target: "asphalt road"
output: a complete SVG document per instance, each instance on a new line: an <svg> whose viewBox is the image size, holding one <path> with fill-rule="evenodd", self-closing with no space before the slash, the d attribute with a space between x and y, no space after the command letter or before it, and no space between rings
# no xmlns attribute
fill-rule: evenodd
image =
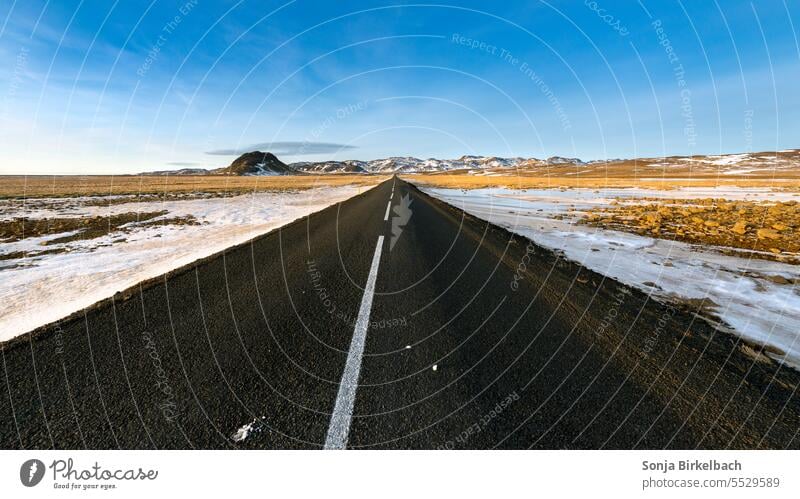
<svg viewBox="0 0 800 499"><path fill-rule="evenodd" d="M244 244L141 285L71 317L1 346L4 387L0 409L0 447L4 448L252 448L360 448L798 448L800 422L799 373L745 353L738 339L716 330L689 312L654 303L645 295L585 269L500 228L464 214L395 178L365 193ZM411 201L407 210L398 207L404 195Z"/></svg>

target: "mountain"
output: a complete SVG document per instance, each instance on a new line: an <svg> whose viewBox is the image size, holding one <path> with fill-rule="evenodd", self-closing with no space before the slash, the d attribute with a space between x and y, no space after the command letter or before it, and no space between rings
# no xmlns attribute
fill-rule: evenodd
<svg viewBox="0 0 800 499"><path fill-rule="evenodd" d="M293 163L288 166L297 172L318 173L368 173L365 167L367 163L363 161L353 160L345 160L343 161L306 162Z"/></svg>
<svg viewBox="0 0 800 499"><path fill-rule="evenodd" d="M547 158L546 163L553 165L560 165L567 164L580 165L585 164L580 159L576 158L569 158L557 156L554 156Z"/></svg>
<svg viewBox="0 0 800 499"><path fill-rule="evenodd" d="M172 170L164 170L145 172L139 174L139 175L150 176L158 176L181 175L209 175L210 171L206 169L200 168L182 168L184 169Z"/></svg>
<svg viewBox="0 0 800 499"><path fill-rule="evenodd" d="M211 171L212 174L221 175L254 176L280 175L296 173L296 170L288 166L271 153L258 151L254 151L248 153L242 154L227 167Z"/></svg>

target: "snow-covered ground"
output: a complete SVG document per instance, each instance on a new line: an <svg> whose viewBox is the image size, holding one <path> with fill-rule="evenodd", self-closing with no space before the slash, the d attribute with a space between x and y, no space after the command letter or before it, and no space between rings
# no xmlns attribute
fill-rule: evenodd
<svg viewBox="0 0 800 499"><path fill-rule="evenodd" d="M566 257L600 273L640 289L661 301L707 298L717 305L714 312L728 327L730 331L756 343L770 345L786 352L785 356L772 356L800 369L800 289L790 281L800 282L800 266L758 259L722 255L713 248L704 248L677 241L664 240L576 224L582 210L608 205L615 198L661 197L668 198L716 198L762 200L797 199L796 193L744 188L704 188L661 191L638 189L568 189L514 190L499 188L468 190L429 188L423 187L424 191L468 212L526 237L545 247L562 251ZM556 220L554 214L565 218Z"/></svg>
<svg viewBox="0 0 800 499"><path fill-rule="evenodd" d="M87 206L81 198L29 200L22 206L18 200L0 200L0 218L21 217L36 218L106 216L122 213L168 211L154 221L192 215L200 225L156 225L131 230L125 233L116 232L97 238L50 245L46 249L67 249L64 253L43 255L25 258L0 260L0 341L4 341L66 316L136 284L255 237L311 213L351 197L365 189L354 186L318 188L289 193L257 193L232 197L211 197L183 200L121 203L108 206ZM66 235L62 233L43 237L27 238L20 241L0 244L0 255L21 251L42 250L41 242Z"/></svg>

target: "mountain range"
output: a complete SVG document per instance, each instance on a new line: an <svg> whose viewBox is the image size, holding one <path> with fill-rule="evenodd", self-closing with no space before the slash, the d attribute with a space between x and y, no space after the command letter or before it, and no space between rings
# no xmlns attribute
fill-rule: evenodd
<svg viewBox="0 0 800 499"><path fill-rule="evenodd" d="M681 168L712 171L728 174L746 174L760 170L794 168L800 165L800 150L793 149L784 151L715 155L675 156L659 158L646 158L627 160L616 159L589 161L585 162L580 159L556 156L545 159L514 157L508 158L489 156L466 155L456 159L421 159L413 157L392 157L367 161L357 160L336 160L317 162L298 162L286 164L269 152L254 151L243 154L226 167L215 169L190 168L145 172L140 175L219 175L256 176L314 174L334 174L351 173L358 174L429 173L453 171L465 171L469 173L486 173L506 169L520 169L524 170L578 168L578 171L617 166L635 165L640 168L664 169Z"/></svg>
<svg viewBox="0 0 800 499"><path fill-rule="evenodd" d="M187 168L176 170L165 170L144 172L140 175L231 175L254 176L294 174L356 173L369 174L440 172L454 170L480 170L496 168L528 167L554 165L582 165L586 163L576 158L551 157L543 160L533 158L524 158L520 157L508 158L466 155L456 159L420 159L413 157L392 157L367 161L357 160L337 160L317 162L299 162L287 164L279 160L276 156L269 152L253 151L241 155L226 167L215 169Z"/></svg>

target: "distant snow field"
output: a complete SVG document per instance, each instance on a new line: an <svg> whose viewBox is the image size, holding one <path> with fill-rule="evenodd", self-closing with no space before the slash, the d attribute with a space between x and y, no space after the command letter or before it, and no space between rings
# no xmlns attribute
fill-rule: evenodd
<svg viewBox="0 0 800 499"><path fill-rule="evenodd" d="M770 356L800 369L800 290L790 282L800 282L800 266L765 260L722 255L713 249L671 240L659 239L576 224L581 211L606 205L615 199L650 197L679 198L716 198L758 200L796 199L795 194L756 188L703 188L662 191L639 189L568 189L516 190L501 188L466 190L422 187L423 191L478 217L506 228L550 249L562 251L566 257L602 274L639 289L660 301L708 298L716 305L714 312L723 322L726 329L756 343L774 346L786 354Z"/></svg>
<svg viewBox="0 0 800 499"><path fill-rule="evenodd" d="M105 206L85 206L80 198L28 200L21 206L19 200L0 200L0 218L22 217L33 218L108 216L122 213L167 211L153 221L193 215L199 225L156 224L130 230L124 233L114 232L100 237L51 245L46 249L67 250L61 253L0 260L0 341L4 341L69 315L136 284L248 240L314 212L347 199L365 189L354 186L317 188L289 193L257 193L232 197L208 197L197 199L143 202L127 202ZM14 242L0 243L0 257L18 252L40 251L45 240L66 236L61 233L42 237L30 237Z"/></svg>

